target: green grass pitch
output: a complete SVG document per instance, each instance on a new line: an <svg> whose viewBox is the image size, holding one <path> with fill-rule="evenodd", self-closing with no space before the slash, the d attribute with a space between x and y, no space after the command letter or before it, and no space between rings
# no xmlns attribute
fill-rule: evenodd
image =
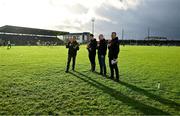
<svg viewBox="0 0 180 116"><path fill-rule="evenodd" d="M93 73L89 71L90 67L87 50L86 51L85 46L81 46L77 58L76 72L73 72L66 74L65 69L67 57L67 50L64 46L58 47L30 47L12 47L12 49L8 50L4 47L0 47L0 115L7 114L78 114L76 115L85 114L92 114L101 115L105 114L120 115L118 114L127 115L147 115L152 114L161 115L165 115L169 114L174 115L180 115L180 47L161 47L129 46L121 47L121 51L119 56L120 84L109 79L105 79L97 73ZM96 61L97 67L96 71L99 72L98 60ZM160 87L158 90L158 82L160 82ZM106 64L109 72L108 61ZM107 62L108 58L106 58Z"/></svg>

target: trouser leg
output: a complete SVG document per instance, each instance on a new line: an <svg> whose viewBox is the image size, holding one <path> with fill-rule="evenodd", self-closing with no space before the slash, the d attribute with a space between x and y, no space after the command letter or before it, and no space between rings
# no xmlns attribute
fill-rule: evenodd
<svg viewBox="0 0 180 116"><path fill-rule="evenodd" d="M119 81L119 72L117 64L115 64L114 67L116 75L116 80Z"/></svg>
<svg viewBox="0 0 180 116"><path fill-rule="evenodd" d="M96 54L93 54L92 57L92 71L95 71L95 65L96 67L95 60Z"/></svg>
<svg viewBox="0 0 180 116"><path fill-rule="evenodd" d="M72 69L73 71L75 69L76 57L77 56L73 56L73 60Z"/></svg>
<svg viewBox="0 0 180 116"><path fill-rule="evenodd" d="M69 71L69 68L71 60L71 56L69 55L68 54L68 58L66 71Z"/></svg>
<svg viewBox="0 0 180 116"><path fill-rule="evenodd" d="M100 68L100 74L103 74L103 70L102 61L101 55L98 55L98 57Z"/></svg>
<svg viewBox="0 0 180 116"><path fill-rule="evenodd" d="M92 57L90 53L89 54L89 58L91 65L91 71L92 69Z"/></svg>
<svg viewBox="0 0 180 116"><path fill-rule="evenodd" d="M105 59L105 55L102 59L103 69L104 75L106 75L106 66Z"/></svg>
<svg viewBox="0 0 180 116"><path fill-rule="evenodd" d="M95 54L91 53L89 53L89 59L91 63L91 70L94 71L95 71Z"/></svg>
<svg viewBox="0 0 180 116"><path fill-rule="evenodd" d="M111 60L113 59L109 59L109 65L111 74L111 78L114 78L114 71L112 63L111 65Z"/></svg>

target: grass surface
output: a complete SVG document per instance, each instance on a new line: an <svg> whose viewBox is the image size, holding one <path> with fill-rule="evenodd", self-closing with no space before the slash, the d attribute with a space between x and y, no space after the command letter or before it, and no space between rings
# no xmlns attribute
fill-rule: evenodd
<svg viewBox="0 0 180 116"><path fill-rule="evenodd" d="M80 50L78 53L77 59L76 72L73 72L66 74L65 69L67 57L67 50L63 47L12 47L12 49L8 50L2 47L0 49L0 115L5 114L102 114L100 115L107 114L127 114L131 115L136 114L136 115L143 114L149 115L158 114L162 115L167 114L180 115L180 51L180 47L145 47L129 46L121 47L121 51L119 58L120 78L121 82L117 83L109 79L105 79L96 73L89 72L90 66L87 53L85 46L81 46ZM157 83L161 82L161 88L157 90ZM99 72L99 66L97 61L97 72ZM109 73L109 66L108 71Z"/></svg>

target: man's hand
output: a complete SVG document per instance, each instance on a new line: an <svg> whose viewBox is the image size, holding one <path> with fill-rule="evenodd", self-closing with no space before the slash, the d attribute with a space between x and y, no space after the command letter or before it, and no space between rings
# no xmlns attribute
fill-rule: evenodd
<svg viewBox="0 0 180 116"><path fill-rule="evenodd" d="M73 47L75 48L73 49L75 49L80 46L78 45L77 45Z"/></svg>
<svg viewBox="0 0 180 116"><path fill-rule="evenodd" d="M88 43L87 48L87 49L91 51L90 45Z"/></svg>
<svg viewBox="0 0 180 116"><path fill-rule="evenodd" d="M112 44L110 40L108 42L108 46L109 48Z"/></svg>
<svg viewBox="0 0 180 116"><path fill-rule="evenodd" d="M111 64L113 65L118 63L118 60L117 59L113 59L112 61L111 59Z"/></svg>

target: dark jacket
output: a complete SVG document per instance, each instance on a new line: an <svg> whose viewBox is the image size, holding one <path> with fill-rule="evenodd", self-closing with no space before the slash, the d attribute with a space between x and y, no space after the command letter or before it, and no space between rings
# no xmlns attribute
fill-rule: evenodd
<svg viewBox="0 0 180 116"><path fill-rule="evenodd" d="M99 46L97 47L98 51L98 55L102 55L105 56L107 52L107 43L105 39L99 41Z"/></svg>
<svg viewBox="0 0 180 116"><path fill-rule="evenodd" d="M116 38L111 40L109 44L110 44L108 47L109 51L109 55L108 53L109 58L113 59L117 59L118 58L119 50L119 44L118 37L116 37Z"/></svg>
<svg viewBox="0 0 180 116"><path fill-rule="evenodd" d="M97 44L97 43L96 39L92 39L94 40L91 40L88 46L88 50L90 54L91 53L96 54Z"/></svg>
<svg viewBox="0 0 180 116"><path fill-rule="evenodd" d="M74 41L76 42L71 43L70 41L66 46L66 48L70 49L68 51L68 55L72 56L76 56L77 54L78 49L79 51L79 46L78 42Z"/></svg>

